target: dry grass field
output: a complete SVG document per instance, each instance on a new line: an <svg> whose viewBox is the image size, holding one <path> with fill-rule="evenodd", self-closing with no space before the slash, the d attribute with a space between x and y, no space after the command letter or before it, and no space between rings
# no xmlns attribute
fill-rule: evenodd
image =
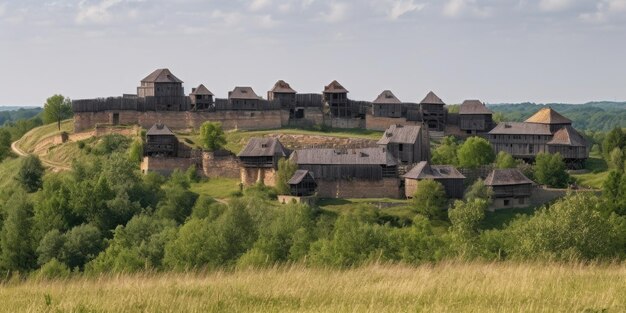
<svg viewBox="0 0 626 313"><path fill-rule="evenodd" d="M147 274L91 278L77 277L62 281L32 281L7 283L0 288L0 312L335 312L587 312L626 312L626 267L622 265L568 265L500 263L492 264L478 264L450 263L431 266L411 267L391 265L376 265L350 270L311 269L297 266L284 268L193 273Z"/></svg>

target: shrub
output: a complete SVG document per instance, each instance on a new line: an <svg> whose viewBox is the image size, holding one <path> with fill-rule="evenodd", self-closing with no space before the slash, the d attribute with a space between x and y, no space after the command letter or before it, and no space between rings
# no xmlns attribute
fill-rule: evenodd
<svg viewBox="0 0 626 313"><path fill-rule="evenodd" d="M55 258L53 258L42 266L39 270L35 272L33 276L35 279L44 280L62 279L67 278L71 275L71 271L65 264L60 262Z"/></svg>

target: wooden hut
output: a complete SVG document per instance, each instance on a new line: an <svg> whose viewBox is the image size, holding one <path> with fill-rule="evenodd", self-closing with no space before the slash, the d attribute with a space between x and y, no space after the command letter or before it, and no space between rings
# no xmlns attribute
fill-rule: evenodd
<svg viewBox="0 0 626 313"><path fill-rule="evenodd" d="M241 167L241 180L244 185L251 185L260 182L269 186L275 186L275 182L279 159L288 158L291 152L283 146L277 138L251 138L246 146L238 155Z"/></svg>
<svg viewBox="0 0 626 313"><path fill-rule="evenodd" d="M430 130L437 131L444 131L446 123L446 112L444 108L445 104L434 92L430 91L424 99L420 103L420 112L422 119L424 123Z"/></svg>
<svg viewBox="0 0 626 313"><path fill-rule="evenodd" d="M295 110L296 104L296 95L297 93L289 84L282 80L278 80L273 87L267 94L269 101L278 101L283 109Z"/></svg>
<svg viewBox="0 0 626 313"><path fill-rule="evenodd" d="M489 132L493 127L493 120L492 118L493 112L486 107L480 100L466 100L460 105L459 112L459 125L460 129L468 134L475 134Z"/></svg>
<svg viewBox="0 0 626 313"><path fill-rule="evenodd" d="M494 209L517 208L521 208L530 206L530 196L532 195L534 182L529 179L518 169L495 169L489 174L485 180L485 185L491 187L494 193L492 208Z"/></svg>
<svg viewBox="0 0 626 313"><path fill-rule="evenodd" d="M323 95L324 101L329 108L332 117L347 118L353 117L354 113L348 101L347 93L348 95L348 90L343 87L340 83L335 80L328 85L324 87Z"/></svg>
<svg viewBox="0 0 626 313"><path fill-rule="evenodd" d="M554 133L552 139L547 144L549 153L560 153L566 163L570 164L571 167L577 168L581 168L584 166L584 162L589 156L588 144L585 138L572 127L570 126L565 126Z"/></svg>
<svg viewBox="0 0 626 313"><path fill-rule="evenodd" d="M187 98L184 92L183 81L179 79L170 72L170 70L165 68L166 69L157 69L145 78L141 80L141 84L137 89L137 96L145 101L149 109L160 111L179 111L189 109L185 107Z"/></svg>
<svg viewBox="0 0 626 313"><path fill-rule="evenodd" d="M179 143L177 138L175 135L166 125L157 123L152 126L146 133L146 143L144 146L144 155L149 156L178 157L178 147Z"/></svg>
<svg viewBox="0 0 626 313"><path fill-rule="evenodd" d="M378 145L386 148L393 156L399 160L401 164L413 164L422 161L428 161L430 148L429 143L429 137L427 131L420 126L413 126L391 125L385 132L382 137L377 143Z"/></svg>
<svg viewBox="0 0 626 313"><path fill-rule="evenodd" d="M207 89L203 84L202 84L197 87L192 89L190 96L190 101L192 106L192 110L206 110L211 108L214 106L213 99L214 96L212 92Z"/></svg>
<svg viewBox="0 0 626 313"><path fill-rule="evenodd" d="M376 117L383 117L398 118L402 117L403 109L403 105L401 101L389 90L384 90L372 103L372 115Z"/></svg>
<svg viewBox="0 0 626 313"><path fill-rule="evenodd" d="M405 179L405 196L408 198L412 198L418 187L418 182L427 179L435 180L443 185L448 198L463 198L465 176L460 173L456 168L450 165L429 165L426 161L420 162L402 177Z"/></svg>
<svg viewBox="0 0 626 313"><path fill-rule="evenodd" d="M229 103L232 110L257 110L261 109L261 99L254 91L251 87L235 87L234 90L229 92L228 95Z"/></svg>
<svg viewBox="0 0 626 313"><path fill-rule="evenodd" d="M302 197L306 197L311 196L315 194L317 188L317 184L314 178L311 173L307 170L297 170L288 182L290 189L290 194L293 196Z"/></svg>

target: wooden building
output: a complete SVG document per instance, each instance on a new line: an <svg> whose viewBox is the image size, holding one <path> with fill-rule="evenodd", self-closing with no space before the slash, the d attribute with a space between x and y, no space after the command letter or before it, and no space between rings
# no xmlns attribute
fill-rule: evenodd
<svg viewBox="0 0 626 313"><path fill-rule="evenodd" d="M235 87L234 90L228 93L228 99L232 110L257 110L261 109L261 99L254 91L251 87Z"/></svg>
<svg viewBox="0 0 626 313"><path fill-rule="evenodd" d="M178 157L178 149L179 143L177 138L173 132L164 124L155 124L146 132L146 143L144 146L144 156Z"/></svg>
<svg viewBox="0 0 626 313"><path fill-rule="evenodd" d="M289 158L290 151L283 146L278 139L272 138L251 138L244 149L238 155L239 160L241 167L241 180L243 184L248 186L260 182L269 186L275 186L276 181L276 172L278 168L278 163L280 159Z"/></svg>
<svg viewBox="0 0 626 313"><path fill-rule="evenodd" d="M213 93L206 88L203 84L202 84L197 87L192 89L192 91L189 97L191 102L192 110L200 111L201 110L208 110L214 107L213 98L214 97Z"/></svg>
<svg viewBox="0 0 626 313"><path fill-rule="evenodd" d="M331 116L341 118L349 118L353 117L355 113L352 109L349 103L347 93L348 95L348 90L343 87L340 83L335 80L328 85L324 87L323 96L325 104L329 107Z"/></svg>
<svg viewBox="0 0 626 313"><path fill-rule="evenodd" d="M551 108L542 108L524 122L529 123L546 125L549 125L549 130L553 133L566 126L572 126L572 121L563 116Z"/></svg>
<svg viewBox="0 0 626 313"><path fill-rule="evenodd" d="M584 166L584 162L589 156L588 144L585 138L571 126L564 126L564 127L555 132L551 140L547 144L549 153L560 153L566 163L570 164L571 167L576 168L581 168Z"/></svg>
<svg viewBox="0 0 626 313"><path fill-rule="evenodd" d="M450 165L429 165L427 161L422 161L412 168L408 173L403 176L405 180L405 196L411 199L416 192L418 187L418 182L426 179L435 180L443 185L448 198L455 198L459 199L463 197L464 189L464 181L466 177L459 172L456 168Z"/></svg>
<svg viewBox="0 0 626 313"><path fill-rule="evenodd" d="M428 130L427 130L420 126L413 126L391 125L385 132L382 137L377 143L379 146L383 147L402 164L407 165L413 164L422 161L429 161L430 148Z"/></svg>
<svg viewBox="0 0 626 313"><path fill-rule="evenodd" d="M315 194L317 188L317 184L314 178L311 173L307 170L297 170L288 182L290 189L290 194L293 196L302 197L306 197L311 196Z"/></svg>
<svg viewBox="0 0 626 313"><path fill-rule="evenodd" d="M169 69L158 69L140 81L141 85L137 89L137 96L140 98L145 98L152 99L149 101L150 106L154 106L153 110L160 111L180 111L188 109L185 106L188 98L186 96L182 85L183 81L179 79L171 73Z"/></svg>
<svg viewBox="0 0 626 313"><path fill-rule="evenodd" d="M403 105L401 101L389 90L384 90L372 103L372 115L376 117L382 117L399 118L403 116Z"/></svg>
<svg viewBox="0 0 626 313"><path fill-rule="evenodd" d="M527 178L522 172L517 169L495 169L489 174L485 180L485 185L491 187L494 191L492 209L518 208L522 208L530 206L530 198L533 192L534 182Z"/></svg>
<svg viewBox="0 0 626 313"><path fill-rule="evenodd" d="M296 106L296 95L297 93L289 84L282 80L277 81L272 90L268 91L267 96L269 101L278 101L283 109L295 110Z"/></svg>
<svg viewBox="0 0 626 313"><path fill-rule="evenodd" d="M420 103L420 113L423 123L427 126L429 130L436 131L444 131L446 123L446 115L445 104L434 92L430 91L424 99Z"/></svg>
<svg viewBox="0 0 626 313"><path fill-rule="evenodd" d="M459 112L459 125L460 129L468 134L476 134L485 133L491 130L494 125L492 116L493 112L486 107L480 100L466 100L460 105Z"/></svg>

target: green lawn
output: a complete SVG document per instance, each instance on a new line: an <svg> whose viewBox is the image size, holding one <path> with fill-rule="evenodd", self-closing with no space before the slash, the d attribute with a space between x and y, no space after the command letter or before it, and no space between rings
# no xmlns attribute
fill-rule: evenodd
<svg viewBox="0 0 626 313"><path fill-rule="evenodd" d="M239 191L239 179L219 178L209 178L211 179L197 183L193 183L190 190L201 195L205 195L214 198L221 199L230 198L232 194Z"/></svg>
<svg viewBox="0 0 626 313"><path fill-rule="evenodd" d="M21 165L21 158L17 158L9 157L0 162L0 192L6 190L10 185L15 183L14 177L15 177L17 172L18 172Z"/></svg>
<svg viewBox="0 0 626 313"><path fill-rule="evenodd" d="M28 132L20 139L18 144L19 148L26 152L32 152L32 150L38 142L45 138L58 134L62 132L73 133L73 120L69 119L71 120L66 120L61 123L61 130L59 131L56 123L45 125L34 129Z"/></svg>
<svg viewBox="0 0 626 313"><path fill-rule="evenodd" d="M607 177L609 172L607 163L598 152L594 152L596 153L591 153L589 158L585 164L585 168L590 172L583 174L574 174L572 175L580 186L584 187L601 188L604 181Z"/></svg>

